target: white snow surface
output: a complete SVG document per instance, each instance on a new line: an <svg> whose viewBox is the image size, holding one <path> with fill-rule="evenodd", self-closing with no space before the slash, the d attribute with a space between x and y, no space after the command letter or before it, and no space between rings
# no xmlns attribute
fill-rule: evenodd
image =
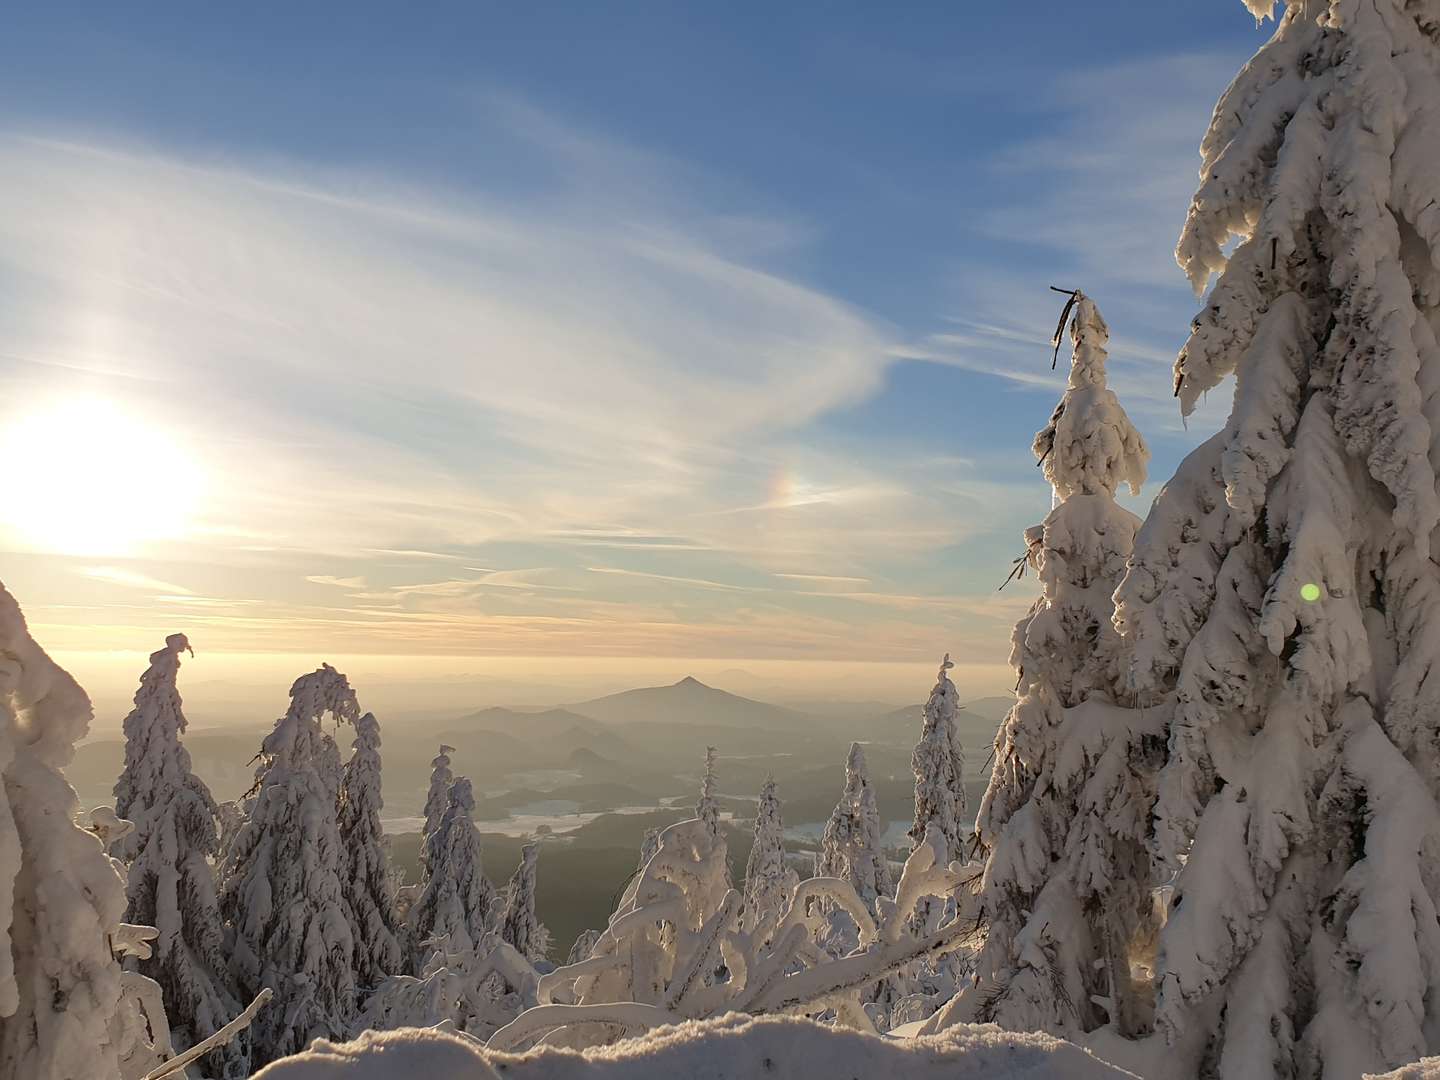
<svg viewBox="0 0 1440 1080"><path fill-rule="evenodd" d="M395 1080L400 1077L423 1077L428 1080L580 1080L726 1080L879 1077L895 1080L1116 1080L1134 1075L1103 1063L1083 1049L1045 1035L1008 1033L994 1026L955 1026L936 1036L907 1040L886 1039L822 1025L805 1019L774 1017L751 1018L733 1014L717 1019L663 1028L612 1046L581 1051L545 1047L521 1054L491 1052L464 1038L425 1029L368 1032L349 1044L318 1042L306 1052L276 1062L259 1072L253 1080Z"/></svg>
<svg viewBox="0 0 1440 1080"><path fill-rule="evenodd" d="M1384 1074L1367 1074L1365 1080L1440 1080L1440 1057L1429 1057Z"/></svg>

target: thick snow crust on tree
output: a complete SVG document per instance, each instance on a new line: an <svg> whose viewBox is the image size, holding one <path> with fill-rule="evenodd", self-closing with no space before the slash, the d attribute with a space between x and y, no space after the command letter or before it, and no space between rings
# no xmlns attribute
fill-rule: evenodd
<svg viewBox="0 0 1440 1080"><path fill-rule="evenodd" d="M1066 391L1047 425L1034 439L1033 450L1049 483L1061 502L1075 495L1112 495L1123 482L1136 494L1145 480L1149 449L1107 384L1105 364L1108 357L1109 328L1091 298L1077 291L1069 329L1073 352Z"/></svg>
<svg viewBox="0 0 1440 1080"><path fill-rule="evenodd" d="M410 932L417 949L423 953L442 947L447 953L462 954L476 952L499 913L497 892L484 874L480 835L473 824L474 797L470 780L460 776L448 785L446 809L430 841L430 877L410 912Z"/></svg>
<svg viewBox="0 0 1440 1080"><path fill-rule="evenodd" d="M893 893L894 887L889 865L882 849L883 831L863 749L858 742L852 744L847 758L845 788L823 832L816 870L817 877L837 878L851 885L870 911L875 911L878 898Z"/></svg>
<svg viewBox="0 0 1440 1080"><path fill-rule="evenodd" d="M122 971L109 942L119 932L126 904L123 881L96 836L73 823L78 799L61 772L88 731L93 709L83 689L33 641L14 596L0 586L0 855L0 1075L39 1080L117 1080L121 1076L116 1043L124 1021L116 1015L122 994Z"/></svg>
<svg viewBox="0 0 1440 1080"><path fill-rule="evenodd" d="M754 931L762 922L777 925L799 880L797 872L787 864L785 856L782 802L778 796L774 777L766 779L757 806L752 845L745 870L742 924L747 931Z"/></svg>
<svg viewBox="0 0 1440 1080"><path fill-rule="evenodd" d="M112 852L128 864L126 922L155 927L158 933L144 955L127 965L158 983L175 1046L182 1051L218 1031L241 1010L230 980L222 923L211 861L218 853L217 807L206 785L192 772L190 755L179 740L187 725L176 683L182 655L190 646L184 634L173 634L151 657L123 726L126 738L125 766L115 788L116 814L134 825L112 845ZM247 1040L236 1040L204 1062L209 1073L229 1080L249 1075Z"/></svg>
<svg viewBox="0 0 1440 1080"><path fill-rule="evenodd" d="M975 910L964 889L967 875L960 865L943 863L944 841L934 827L907 862L895 895L879 897L876 918L850 884L834 878L812 878L797 885L778 924L763 919L753 932L741 927L741 895L726 885L724 840L712 836L704 822L693 818L663 830L658 847L626 894L587 958L540 977L537 1005L497 1032L489 1043L494 1049L514 1049L537 1043L582 1047L606 1044L667 1024L728 1013L825 1012L832 1010L838 1023L874 1032L875 1027L861 999L877 983L925 958L951 950L969 938ZM816 933L826 924L825 906L845 911L858 927L858 947L838 958L816 945ZM917 934L912 931L917 906L932 896L956 896L958 917L936 930Z"/></svg>
<svg viewBox="0 0 1440 1080"><path fill-rule="evenodd" d="M454 777L450 755L455 748L441 743L437 754L431 763L432 768L426 800L423 809L425 821L421 834L422 838L420 857L422 883L429 873L430 839L437 831L448 805L448 788Z"/></svg>
<svg viewBox="0 0 1440 1080"><path fill-rule="evenodd" d="M912 764L915 776L915 798L914 821L909 832L913 845L923 842L931 823L936 824L948 843L948 860L962 859L965 854L967 800L964 788L964 757L956 722L959 695L947 672L954 666L947 654L942 661L936 683L924 708L921 737L912 754Z"/></svg>
<svg viewBox="0 0 1440 1080"><path fill-rule="evenodd" d="M388 1030L399 1027L431 1027L442 1024L476 1038L485 1040L537 1002L538 975L530 962L496 934L488 934L477 949L464 952L435 951L420 976L393 975L386 978L365 998L352 1030L356 1035L368 1030Z"/></svg>
<svg viewBox="0 0 1440 1080"><path fill-rule="evenodd" d="M1091 297L1077 292L1069 330L1073 351L1067 387L1047 426L1035 436L1033 451L1054 491L1056 504L1040 527L1027 533L1027 557L1041 584L1043 597L1016 631L1012 663L1023 672L1021 683L1039 679L1062 706L1077 704L1094 690L1113 695L1118 683L1121 640L1113 625L1113 591L1123 575L1140 521L1114 501L1115 493L1123 483L1137 495L1145 478L1150 451L1105 380L1109 329Z"/></svg>
<svg viewBox="0 0 1440 1080"><path fill-rule="evenodd" d="M341 883L354 943L353 966L355 981L359 988L375 987L386 975L402 973L405 961L394 903L387 843L380 820L383 807L380 726L373 714L367 712L356 720L352 754L343 774L338 809L339 830L344 861Z"/></svg>
<svg viewBox="0 0 1440 1080"><path fill-rule="evenodd" d="M268 986L276 998L259 1013L251 1030L254 1061L263 1061L297 1050L316 1037L344 1037L355 1005L354 941L341 882L347 860L341 844L336 805L340 784L338 747L321 726L324 716L349 723L359 719L358 704L345 676L326 664L293 683L289 710L263 742L253 807L231 845L220 870L220 905L227 922L232 974L242 998L248 1000Z"/></svg>
<svg viewBox="0 0 1440 1080"><path fill-rule="evenodd" d="M550 942L549 931L539 921L536 914L536 892L539 845L536 841L523 845L521 860L505 891L504 905L499 918L498 929L501 938L529 961L535 963L545 960Z"/></svg>
<svg viewBox="0 0 1440 1080"><path fill-rule="evenodd" d="M1437 923L1440 759L1440 567L1432 560L1440 514L1440 354L1435 343L1440 317L1440 6L1432 0L1337 0L1288 6L1274 36L1224 93L1202 146L1202 176L1176 254L1198 289L1220 274L1176 363L1176 390L1184 408L1234 373L1235 401L1226 428L1193 453L1156 503L1136 543L1134 563L1117 595L1117 620L1131 643L1136 693L1176 700L1156 809L1155 855L1179 875L1160 945L1158 1032L1220 1075L1355 1076L1440 1051L1440 927Z"/></svg>
<svg viewBox="0 0 1440 1080"><path fill-rule="evenodd" d="M418 1030L367 1033L354 1042L337 1045L322 1042L304 1054L277 1062L258 1074L255 1080L390 1080L407 1075L431 1080L472 1080L507 1077L517 1080L668 1080L681 1076L705 1080L751 1080L758 1077L799 1080L815 1077L885 1077L891 1080L1115 1080L1132 1075L1105 1064L1078 1047L1044 1035L1006 1032L992 1026L959 1026L933 1037L903 1040L878 1038L797 1018L732 1016L659 1029L644 1037L582 1052L545 1047L519 1054L488 1051L463 1038L434 1031Z"/></svg>
<svg viewBox="0 0 1440 1080"><path fill-rule="evenodd" d="M713 746L707 746L705 756L700 793L695 809L695 817L704 822L714 834L719 835L720 808L716 796L717 777L716 772L717 749Z"/></svg>
<svg viewBox="0 0 1440 1080"><path fill-rule="evenodd" d="M977 835L987 854L982 887L988 936L973 981L931 1022L931 1028L962 1021L995 1020L1010 1028L1076 1035L1113 1021L1132 1034L1146 1019L1145 995L1132 985L1132 967L1143 957L1152 929L1147 838L1152 776L1164 733L1165 711L1142 706L1125 687L1111 596L1122 577L1140 522L1113 499L1120 483L1135 489L1144 481L1148 450L1105 380L1108 328L1091 298L1077 292L1068 332L1074 349L1067 388L1049 423L1034 440L1034 453L1055 490L1056 504L1042 525L1027 531L1027 558L1041 583L1042 595L1014 628L1011 661L1017 672L1017 701L998 732L991 777L977 817Z"/></svg>

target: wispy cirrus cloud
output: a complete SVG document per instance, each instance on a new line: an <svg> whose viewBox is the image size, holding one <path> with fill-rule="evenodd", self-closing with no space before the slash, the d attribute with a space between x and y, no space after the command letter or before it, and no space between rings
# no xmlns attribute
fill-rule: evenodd
<svg viewBox="0 0 1440 1080"><path fill-rule="evenodd" d="M142 590L155 593L181 596L192 595L191 591L184 586L163 581L126 568L109 566L81 567L78 572L86 578L132 589Z"/></svg>
<svg viewBox="0 0 1440 1080"><path fill-rule="evenodd" d="M1034 389L1064 385L1050 370L1051 336L1062 301L1046 287L1082 288L1097 300L1111 325L1111 384L1149 431L1189 444L1171 392L1170 369L1196 304L1171 254L1197 179L1198 145L1217 98L1234 74L1236 57L1224 53L1201 52L1161 55L1062 73L1041 86L1032 104L1052 129L1045 134L1026 137L993 152L981 165L1023 193L976 216L975 229L991 239L1039 252L1049 267L1020 273L1009 265L957 265L954 275L956 313L943 329L896 348L897 356L950 364ZM1225 394L1217 394L1208 410L1190 421L1198 433L1214 426L1224 414ZM1069 344L1060 350L1063 367Z"/></svg>
<svg viewBox="0 0 1440 1080"><path fill-rule="evenodd" d="M462 197L395 176L323 173L301 166L0 135L0 330L22 359L0 363L7 407L78 385L140 408L222 482L200 494L194 535L166 547L163 559L207 568L185 618L229 648L285 648L309 635L355 648L563 650L844 655L865 641L885 656L978 617L973 609L913 590L898 562L925 558L973 533L1000 501L955 486L978 466L960 457L919 465L817 444L805 435L814 420L876 391L897 354L893 328L783 271L785 253L812 236L811 225L762 214L714 213L676 164L578 133L529 108L504 108L505 121L587 184L560 184L523 203L476 191ZM151 551L136 571L163 585L164 566ZM115 612L149 628L153 616ZM56 604L79 620L83 603Z"/></svg>

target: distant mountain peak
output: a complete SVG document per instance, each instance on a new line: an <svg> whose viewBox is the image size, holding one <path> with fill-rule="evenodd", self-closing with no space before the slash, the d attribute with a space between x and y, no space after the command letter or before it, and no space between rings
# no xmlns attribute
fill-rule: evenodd
<svg viewBox="0 0 1440 1080"><path fill-rule="evenodd" d="M569 706L570 710L603 722L623 725L635 722L685 723L735 727L756 727L804 720L802 714L774 705L745 698L707 685L691 675L672 684L637 688Z"/></svg>

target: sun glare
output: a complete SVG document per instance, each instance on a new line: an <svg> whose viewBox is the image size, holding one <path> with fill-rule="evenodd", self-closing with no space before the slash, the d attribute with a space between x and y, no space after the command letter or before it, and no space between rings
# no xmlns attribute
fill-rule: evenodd
<svg viewBox="0 0 1440 1080"><path fill-rule="evenodd" d="M51 404L8 418L0 428L0 443L9 472L6 497L0 504L0 520L10 541L26 549L66 555L123 555L136 553L148 543L183 536L190 526L200 488L200 470L174 438L108 401L78 400Z"/></svg>

